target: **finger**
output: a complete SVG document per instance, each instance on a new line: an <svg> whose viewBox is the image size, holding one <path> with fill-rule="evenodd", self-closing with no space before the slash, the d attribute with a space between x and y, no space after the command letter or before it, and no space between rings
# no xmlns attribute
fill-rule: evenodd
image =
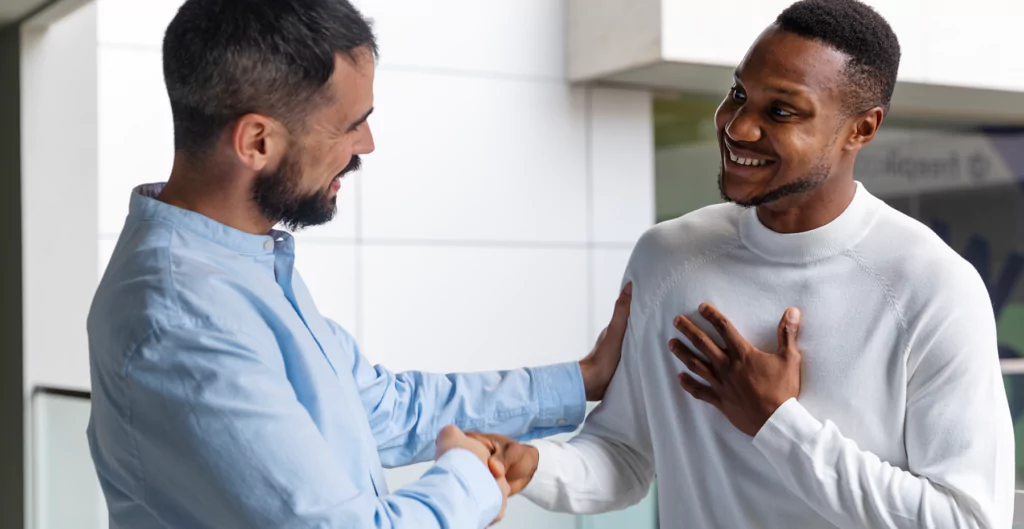
<svg viewBox="0 0 1024 529"><path fill-rule="evenodd" d="M631 301L632 287L632 283L628 282L624 287L616 301L612 317L607 329L618 341L621 341L627 327Z"/></svg>
<svg viewBox="0 0 1024 529"><path fill-rule="evenodd" d="M505 465L501 458L494 457L492 456L488 461L488 467L492 474L496 478L505 478L507 477Z"/></svg>
<svg viewBox="0 0 1024 529"><path fill-rule="evenodd" d="M465 434L456 426L450 425L443 428L439 433L435 442L437 454L441 454L460 444L465 437Z"/></svg>
<svg viewBox="0 0 1024 529"><path fill-rule="evenodd" d="M713 373L710 364L700 358L690 349L677 339L674 339L669 342L669 347L672 353L683 362L686 367L695 374L706 381L710 385L716 389L720 384L718 377Z"/></svg>
<svg viewBox="0 0 1024 529"><path fill-rule="evenodd" d="M704 319L708 321L725 341L727 351L731 351L737 354L741 354L747 350L749 344L735 328L731 321L720 311L714 306L709 303L703 303L698 307L698 311Z"/></svg>
<svg viewBox="0 0 1024 529"><path fill-rule="evenodd" d="M692 377L684 372L679 375L679 381L684 390L696 399L709 403L717 408L720 403L720 397L713 389L697 381Z"/></svg>
<svg viewBox="0 0 1024 529"><path fill-rule="evenodd" d="M470 438L476 440L485 446L492 455L498 451L498 445L494 441L494 440L491 436L474 432L466 432L465 435Z"/></svg>
<svg viewBox="0 0 1024 529"><path fill-rule="evenodd" d="M779 324L778 331L779 353L786 354L794 352L798 353L797 342L798 333L802 314L800 310L794 307L786 310Z"/></svg>
<svg viewBox="0 0 1024 529"><path fill-rule="evenodd" d="M674 321L675 327L687 337L691 343L696 348L719 370L723 369L729 364L729 359L723 351L701 330L690 320L686 317L682 315L678 315Z"/></svg>
<svg viewBox="0 0 1024 529"><path fill-rule="evenodd" d="M502 506L498 514L491 524L493 525L499 522L503 519L507 508L508 500L511 491L510 486L504 478L496 480L502 495Z"/></svg>

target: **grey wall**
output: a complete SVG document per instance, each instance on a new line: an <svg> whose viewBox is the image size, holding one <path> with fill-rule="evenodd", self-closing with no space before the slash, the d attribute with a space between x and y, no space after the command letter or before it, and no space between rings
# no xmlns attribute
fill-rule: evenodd
<svg viewBox="0 0 1024 529"><path fill-rule="evenodd" d="M9 528L24 527L24 464L22 329L21 208L19 94L19 33L17 23L0 28L0 228L3 234L0 252L0 527Z"/></svg>

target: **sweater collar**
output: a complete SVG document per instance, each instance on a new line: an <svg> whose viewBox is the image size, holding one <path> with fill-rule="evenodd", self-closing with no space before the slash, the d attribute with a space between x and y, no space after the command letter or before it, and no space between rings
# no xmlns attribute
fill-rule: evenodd
<svg viewBox="0 0 1024 529"><path fill-rule="evenodd" d="M754 252L772 261L791 263L804 263L827 258L841 253L859 241L868 231L879 208L881 201L870 194L861 183L857 182L854 198L841 215L824 226L806 232L785 234L776 232L765 226L758 217L756 208L749 208L741 213L739 221L739 233L744 244Z"/></svg>

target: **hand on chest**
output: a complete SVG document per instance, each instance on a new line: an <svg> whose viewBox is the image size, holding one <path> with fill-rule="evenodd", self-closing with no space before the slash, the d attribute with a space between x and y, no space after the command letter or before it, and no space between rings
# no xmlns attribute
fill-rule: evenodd
<svg viewBox="0 0 1024 529"><path fill-rule="evenodd" d="M657 326L666 330L666 348L679 360L672 365L679 373L678 382L691 397L715 406L743 433L753 436L783 402L791 398L810 403L812 407L830 408L855 403L862 392L880 383L883 388L897 389L902 373L898 361L897 332L886 328L885 307L872 309L884 317L875 317L861 305L854 305L828 295L807 297L803 304L796 300L788 303L784 296L766 296L759 299L730 299L722 295L718 301L692 303L698 310L689 309L683 303L678 314L666 313L664 317L673 319L669 325L659 322Z"/></svg>

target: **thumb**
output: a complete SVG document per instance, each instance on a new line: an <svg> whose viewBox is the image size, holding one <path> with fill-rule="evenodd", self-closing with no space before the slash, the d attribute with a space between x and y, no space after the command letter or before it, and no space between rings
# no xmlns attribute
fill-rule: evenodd
<svg viewBox="0 0 1024 529"><path fill-rule="evenodd" d="M506 468L504 462L499 460L499 458L493 456L487 460L488 466L490 471L495 478L506 478Z"/></svg>
<svg viewBox="0 0 1024 529"><path fill-rule="evenodd" d="M779 324L778 331L779 353L786 353L798 351L797 346L797 340L801 317L801 311L794 307L786 310Z"/></svg>
<svg viewBox="0 0 1024 529"><path fill-rule="evenodd" d="M464 440L466 436L457 426L450 425L443 428L439 433L436 439L435 444L436 449L435 456L438 457L453 448L459 445Z"/></svg>

